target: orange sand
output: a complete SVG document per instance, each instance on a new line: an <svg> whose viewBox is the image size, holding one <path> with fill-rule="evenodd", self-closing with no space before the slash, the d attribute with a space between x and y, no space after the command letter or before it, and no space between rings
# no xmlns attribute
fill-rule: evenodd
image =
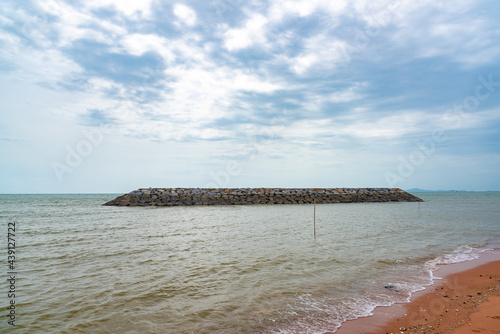
<svg viewBox="0 0 500 334"><path fill-rule="evenodd" d="M440 333L467 334L474 333L500 333L500 261L495 261L461 272L449 275L438 285L431 286L422 294L407 304L397 304L393 306L375 310L374 317L369 317L347 322L338 330L336 334L353 334L420 333L435 334Z"/></svg>

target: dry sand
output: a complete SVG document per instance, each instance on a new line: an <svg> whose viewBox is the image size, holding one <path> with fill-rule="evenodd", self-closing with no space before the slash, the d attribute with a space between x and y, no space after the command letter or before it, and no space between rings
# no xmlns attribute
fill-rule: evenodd
<svg viewBox="0 0 500 334"><path fill-rule="evenodd" d="M337 334L360 334L413 333L426 334L449 333L457 334L474 333L500 333L500 260L481 265L477 267L449 275L419 294L409 304L397 304L390 307L382 307L375 310L373 317L362 318L345 323L337 332Z"/></svg>

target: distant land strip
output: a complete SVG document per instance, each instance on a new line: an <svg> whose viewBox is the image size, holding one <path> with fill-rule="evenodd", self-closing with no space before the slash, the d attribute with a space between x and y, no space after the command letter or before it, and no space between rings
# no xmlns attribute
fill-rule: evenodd
<svg viewBox="0 0 500 334"><path fill-rule="evenodd" d="M186 206L209 205L263 205L286 204L311 204L315 202L319 204L334 203L375 202L423 202L421 199L398 188L142 188L118 197L104 204L108 206Z"/></svg>

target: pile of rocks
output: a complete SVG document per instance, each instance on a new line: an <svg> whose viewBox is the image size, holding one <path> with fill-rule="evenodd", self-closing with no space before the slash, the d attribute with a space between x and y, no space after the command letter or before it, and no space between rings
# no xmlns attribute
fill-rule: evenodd
<svg viewBox="0 0 500 334"><path fill-rule="evenodd" d="M181 206L204 205L253 205L276 204L299 204L328 203L375 202L419 202L423 200L398 188L142 188L121 196L104 204L108 206Z"/></svg>

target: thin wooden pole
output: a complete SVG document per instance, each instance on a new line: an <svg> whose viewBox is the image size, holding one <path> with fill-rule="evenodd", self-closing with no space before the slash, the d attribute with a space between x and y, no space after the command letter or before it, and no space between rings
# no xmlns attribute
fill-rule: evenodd
<svg viewBox="0 0 500 334"><path fill-rule="evenodd" d="M316 236L316 221L315 217L316 209L316 199L314 199L314 236Z"/></svg>

